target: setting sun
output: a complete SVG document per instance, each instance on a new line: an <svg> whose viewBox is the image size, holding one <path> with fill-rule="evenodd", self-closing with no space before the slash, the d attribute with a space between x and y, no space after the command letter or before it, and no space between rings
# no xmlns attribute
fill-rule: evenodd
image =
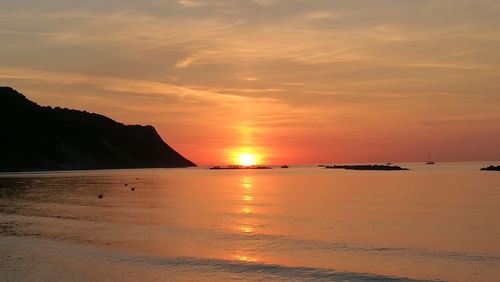
<svg viewBox="0 0 500 282"><path fill-rule="evenodd" d="M238 162L240 165L247 166L251 166L256 164L257 159L255 155L254 154L246 153L242 153L238 155Z"/></svg>
<svg viewBox="0 0 500 282"><path fill-rule="evenodd" d="M256 146L252 146L240 147L235 146L233 147L229 147L223 150L226 157L226 163L230 165L235 165L244 167L248 167L265 164L267 160L266 157L270 155L266 150L266 148Z"/></svg>

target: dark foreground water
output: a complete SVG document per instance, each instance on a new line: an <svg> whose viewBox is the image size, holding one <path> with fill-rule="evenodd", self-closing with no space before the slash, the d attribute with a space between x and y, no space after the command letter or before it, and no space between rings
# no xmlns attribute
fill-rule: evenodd
<svg viewBox="0 0 500 282"><path fill-rule="evenodd" d="M479 172L480 163L430 165L407 165L411 171L358 171L330 170L308 167L266 170L212 171L201 169L166 169L66 172L19 174L0 174L0 281L292 281L296 280L339 281L500 281L500 172ZM103 193L103 199L96 198Z"/></svg>

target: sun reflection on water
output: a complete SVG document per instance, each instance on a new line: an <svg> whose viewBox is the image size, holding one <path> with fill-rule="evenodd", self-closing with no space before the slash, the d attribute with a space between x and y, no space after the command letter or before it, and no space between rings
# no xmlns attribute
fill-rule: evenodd
<svg viewBox="0 0 500 282"><path fill-rule="evenodd" d="M249 226L241 226L240 229L241 232L246 233L252 233L253 231L253 227Z"/></svg>
<svg viewBox="0 0 500 282"><path fill-rule="evenodd" d="M243 176L240 181L240 188L241 194L239 195L241 204L240 209L240 217L239 222L235 229L241 234L245 236L249 236L254 234L258 232L259 226L258 216L256 215L254 210L255 206L254 197L254 184L253 180L251 176ZM236 260L244 262L256 262L257 258L253 252L251 246L247 243L243 243L238 246L237 254L238 255L234 256Z"/></svg>
<svg viewBox="0 0 500 282"><path fill-rule="evenodd" d="M242 197L243 201L248 202L249 202L253 201L253 195L252 197L253 191L253 182L251 177L249 176L244 176L241 181L241 186L243 189L243 193ZM246 214L254 213L253 212L253 210L249 203L247 203L242 209L241 211Z"/></svg>
<svg viewBox="0 0 500 282"><path fill-rule="evenodd" d="M248 214L253 213L253 212L252 208L248 207L244 207L242 210L243 213Z"/></svg>
<svg viewBox="0 0 500 282"><path fill-rule="evenodd" d="M245 262L256 262L257 260L253 257L245 256L241 255L237 255L236 258L237 260Z"/></svg>
<svg viewBox="0 0 500 282"><path fill-rule="evenodd" d="M250 182L248 182L248 178L246 177L245 176L246 182L245 180L243 181L242 182L241 186L246 189L249 190L253 189L252 188L252 183Z"/></svg>

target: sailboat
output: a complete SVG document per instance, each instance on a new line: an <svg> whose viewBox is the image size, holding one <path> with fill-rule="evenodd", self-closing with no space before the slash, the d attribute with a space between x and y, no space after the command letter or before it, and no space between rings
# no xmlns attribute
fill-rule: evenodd
<svg viewBox="0 0 500 282"><path fill-rule="evenodd" d="M431 160L430 156L430 152L428 155L428 161L426 163L427 165L431 165L435 164L435 162Z"/></svg>

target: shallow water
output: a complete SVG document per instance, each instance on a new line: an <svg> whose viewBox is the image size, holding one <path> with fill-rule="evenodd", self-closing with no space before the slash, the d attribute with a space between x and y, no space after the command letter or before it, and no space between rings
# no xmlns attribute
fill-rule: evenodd
<svg viewBox="0 0 500 282"><path fill-rule="evenodd" d="M201 168L0 174L0 276L7 281L84 281L107 280L138 281L197 281L201 280L272 281L306 280L333 281L409 281L432 280L457 281L498 281L500 275L500 173L479 171L483 163L450 163L434 165L405 164L411 171L353 171L320 169L316 167L293 167L288 169L213 171ZM104 194L104 199L97 199L97 194Z"/></svg>

